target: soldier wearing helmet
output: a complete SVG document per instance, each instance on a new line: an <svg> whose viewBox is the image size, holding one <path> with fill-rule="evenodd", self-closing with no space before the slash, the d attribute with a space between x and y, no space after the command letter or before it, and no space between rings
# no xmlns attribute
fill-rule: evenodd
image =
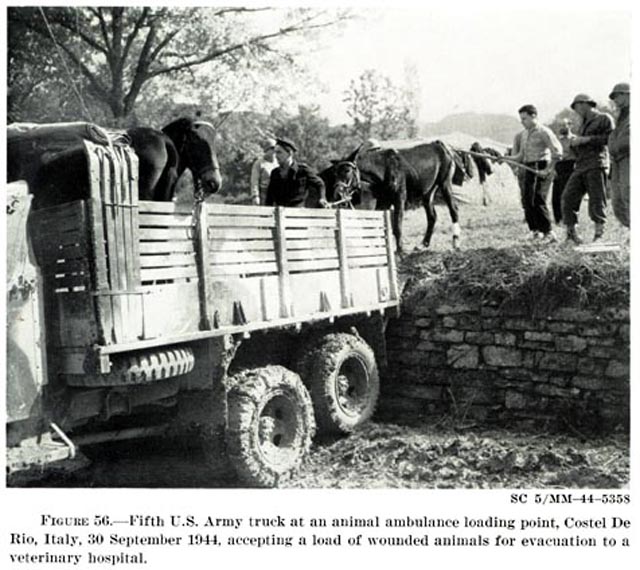
<svg viewBox="0 0 640 570"><path fill-rule="evenodd" d="M577 232L578 214L583 197L587 194L589 198L589 215L595 226L594 241L602 237L606 220L606 182L609 160L607 145L608 138L614 127L612 116L597 110L595 100L586 94L577 94L570 106L582 119L582 124L578 134L570 143L576 158L574 169L562 194L562 217L567 229L567 239L577 243L582 241Z"/></svg>
<svg viewBox="0 0 640 570"><path fill-rule="evenodd" d="M625 227L630 228L629 203L630 171L630 87L629 83L618 83L613 88L609 96L614 103L619 112L616 127L610 135L608 141L608 145L611 158L611 194L613 210L616 217Z"/></svg>

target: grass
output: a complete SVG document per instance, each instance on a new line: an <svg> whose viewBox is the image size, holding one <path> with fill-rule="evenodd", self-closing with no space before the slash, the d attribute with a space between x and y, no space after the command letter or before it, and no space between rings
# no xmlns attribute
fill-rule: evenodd
<svg viewBox="0 0 640 570"><path fill-rule="evenodd" d="M460 205L460 223L462 230L461 250L453 251L451 225L447 208L437 205L439 218L429 250L414 252L404 258L400 264L401 278L406 281L405 302L424 302L429 297L452 301L479 300L494 305L515 304L533 313L548 313L562 306L596 309L604 306L629 307L629 232L619 224L609 209L603 242L614 242L623 245L620 252L578 253L565 239L563 226L555 227L559 243L532 241L524 217L515 180L509 176L500 176L489 192L492 200L488 207L481 206L479 186L466 190L471 203ZM406 250L410 251L421 242L426 223L423 210L411 210L405 217L403 242ZM586 199L580 212L581 230L586 243L592 238L593 227L588 217Z"/></svg>

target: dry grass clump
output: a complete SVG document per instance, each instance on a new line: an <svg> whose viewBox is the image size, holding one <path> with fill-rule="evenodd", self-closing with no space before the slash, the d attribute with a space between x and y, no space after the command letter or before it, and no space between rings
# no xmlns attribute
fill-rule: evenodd
<svg viewBox="0 0 640 570"><path fill-rule="evenodd" d="M405 259L402 270L409 275L404 296L404 303L410 307L431 302L471 302L506 308L519 308L531 314L548 314L561 307L596 310L603 307L629 307L630 297L629 250L625 248L619 252L581 254L568 247L560 246L542 248L532 245L523 245L507 249L485 248L460 252L454 251L438 254L423 252L413 254Z"/></svg>

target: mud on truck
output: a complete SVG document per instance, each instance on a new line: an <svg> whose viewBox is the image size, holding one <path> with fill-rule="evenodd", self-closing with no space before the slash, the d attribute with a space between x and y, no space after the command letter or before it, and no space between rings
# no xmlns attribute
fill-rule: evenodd
<svg viewBox="0 0 640 570"><path fill-rule="evenodd" d="M385 365L384 328L399 304L390 218L386 212L333 209L328 210L215 204L138 201L136 156L129 147L83 142L90 173L88 198L33 211L27 185L21 182L8 184L7 234L7 457L8 483L20 485L21 477L67 460L88 444L149 436L185 434L203 444L214 467L233 469L244 485L265 487L281 485L302 464L316 432L348 433L371 417L379 394L379 368Z"/></svg>

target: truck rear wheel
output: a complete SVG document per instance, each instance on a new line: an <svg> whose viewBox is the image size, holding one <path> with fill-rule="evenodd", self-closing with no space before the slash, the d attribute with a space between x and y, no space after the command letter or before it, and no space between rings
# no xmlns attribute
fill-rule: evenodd
<svg viewBox="0 0 640 570"><path fill-rule="evenodd" d="M369 419L373 414L379 394L379 376L374 352L365 341L356 335L344 333L331 333L321 338L318 345L305 351L298 360L297 370L310 391L319 431L323 433L349 433Z"/></svg>
<svg viewBox="0 0 640 570"><path fill-rule="evenodd" d="M226 437L228 456L240 479L248 485L262 487L274 487L285 481L300 464L309 450L315 430L312 404L308 392L297 374L281 366L275 365L241 371L231 379L231 385L228 395L228 427Z"/></svg>

